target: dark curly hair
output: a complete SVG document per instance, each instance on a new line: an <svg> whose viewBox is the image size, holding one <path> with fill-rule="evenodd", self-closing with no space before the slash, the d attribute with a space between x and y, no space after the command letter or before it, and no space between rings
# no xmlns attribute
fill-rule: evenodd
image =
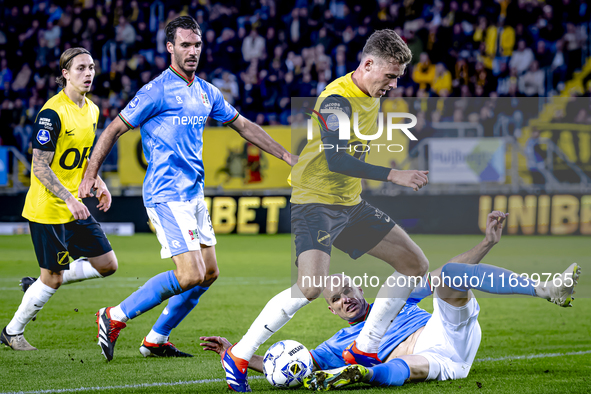
<svg viewBox="0 0 591 394"><path fill-rule="evenodd" d="M412 57L412 53L407 45L395 31L390 29L376 30L368 39L363 49L362 56L363 57L370 55L383 59L390 62L394 62L400 65L404 65L411 62Z"/></svg>
<svg viewBox="0 0 591 394"><path fill-rule="evenodd" d="M195 19L189 16L181 16L176 18L167 25L165 30L166 34L167 42L171 42L174 46L175 42L175 38L177 29L185 29L193 31L196 34L200 36L202 35L201 29L199 25Z"/></svg>

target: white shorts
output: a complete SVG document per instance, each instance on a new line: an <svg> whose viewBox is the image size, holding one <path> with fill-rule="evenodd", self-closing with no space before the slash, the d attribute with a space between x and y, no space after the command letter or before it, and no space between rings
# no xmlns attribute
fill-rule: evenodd
<svg viewBox="0 0 591 394"><path fill-rule="evenodd" d="M161 253L161 258L167 258L181 254L190 251L201 250L200 244L208 246L212 246L216 244L216 240L211 221L206 205L202 198L187 201L160 203L151 208L146 208L150 220L155 228L157 237L162 246Z"/></svg>
<svg viewBox="0 0 591 394"><path fill-rule="evenodd" d="M473 296L464 307L455 307L434 295L433 300L434 310L433 314L416 342L413 354L425 357L429 363L429 373L426 380L444 380L459 379L467 377L473 362L481 341L481 330L477 320L480 308L476 300Z"/></svg>

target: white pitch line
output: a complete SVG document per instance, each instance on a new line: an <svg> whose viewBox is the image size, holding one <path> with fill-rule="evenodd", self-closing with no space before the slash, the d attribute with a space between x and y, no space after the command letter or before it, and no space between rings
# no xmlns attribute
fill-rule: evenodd
<svg viewBox="0 0 591 394"><path fill-rule="evenodd" d="M199 380L170 382L146 383L130 385L106 386L84 387L69 389L54 389L30 391L9 392L1 393L0 394L39 394L62 393L70 393L87 391L108 390L120 389L137 388L162 387L173 386L208 383L225 383L226 379L203 379ZM256 376L247 378L250 380L255 379L263 379L263 376Z"/></svg>
<svg viewBox="0 0 591 394"><path fill-rule="evenodd" d="M147 383L129 385L84 387L69 389L54 389L30 391L8 392L0 393L1 394L42 394L65 393L70 393L88 391L107 390L135 388L165 387L194 384L213 383L225 383L225 379L203 379L199 380L171 382ZM509 360L534 359L539 358L548 358L565 356L591 354L591 350L585 350L587 351L582 351L562 353L552 353L525 355L508 356L497 358L486 358L476 359L475 362L489 362ZM254 377L250 377L247 379L263 379L263 376L255 376Z"/></svg>
<svg viewBox="0 0 591 394"><path fill-rule="evenodd" d="M507 356L496 358L487 357L487 358L476 359L475 362L489 362L509 360L531 359L542 358L547 358L565 356L578 355L591 354L591 349L586 351L582 351L563 353L557 353L535 354L531 355L511 356Z"/></svg>

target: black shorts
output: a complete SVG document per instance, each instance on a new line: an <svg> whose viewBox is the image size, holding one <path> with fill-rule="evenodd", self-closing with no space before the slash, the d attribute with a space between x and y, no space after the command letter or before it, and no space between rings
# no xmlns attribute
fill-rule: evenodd
<svg viewBox="0 0 591 394"><path fill-rule="evenodd" d="M90 215L86 220L78 220L64 224L44 224L33 222L29 222L30 231L39 266L54 272L58 272L69 269L69 257L76 259L80 257L97 257L109 252L112 248L99 223Z"/></svg>
<svg viewBox="0 0 591 394"><path fill-rule="evenodd" d="M295 236L296 256L298 256L303 252L314 249L323 251L330 255L332 245L346 253L355 260L360 257L379 243L391 230L395 226L395 222L385 213L362 200L359 204L352 206L317 204L291 204L291 220L292 232Z"/></svg>

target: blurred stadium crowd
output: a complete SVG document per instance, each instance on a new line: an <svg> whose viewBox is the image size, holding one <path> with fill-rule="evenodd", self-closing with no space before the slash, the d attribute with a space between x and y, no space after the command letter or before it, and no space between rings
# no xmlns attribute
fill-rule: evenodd
<svg viewBox="0 0 591 394"><path fill-rule="evenodd" d="M33 121L44 102L59 90L54 78L59 75L58 64L60 52L70 47L83 46L92 52L97 64L92 98L103 111L99 128L107 126L140 87L165 69L170 61L166 48L165 25L180 14L194 16L202 28L204 43L198 73L199 77L212 82L241 113L261 124L289 124L290 97L314 96L322 91L328 82L355 69L365 41L375 29L393 28L406 40L415 57L393 95L408 97L510 97L555 95L563 89L565 83L588 55L591 8L585 0L474 0L445 2L438 0L301 0L187 1L101 0L59 1L32 0L0 1L0 60L1 144L16 146L24 154L28 149Z"/></svg>

